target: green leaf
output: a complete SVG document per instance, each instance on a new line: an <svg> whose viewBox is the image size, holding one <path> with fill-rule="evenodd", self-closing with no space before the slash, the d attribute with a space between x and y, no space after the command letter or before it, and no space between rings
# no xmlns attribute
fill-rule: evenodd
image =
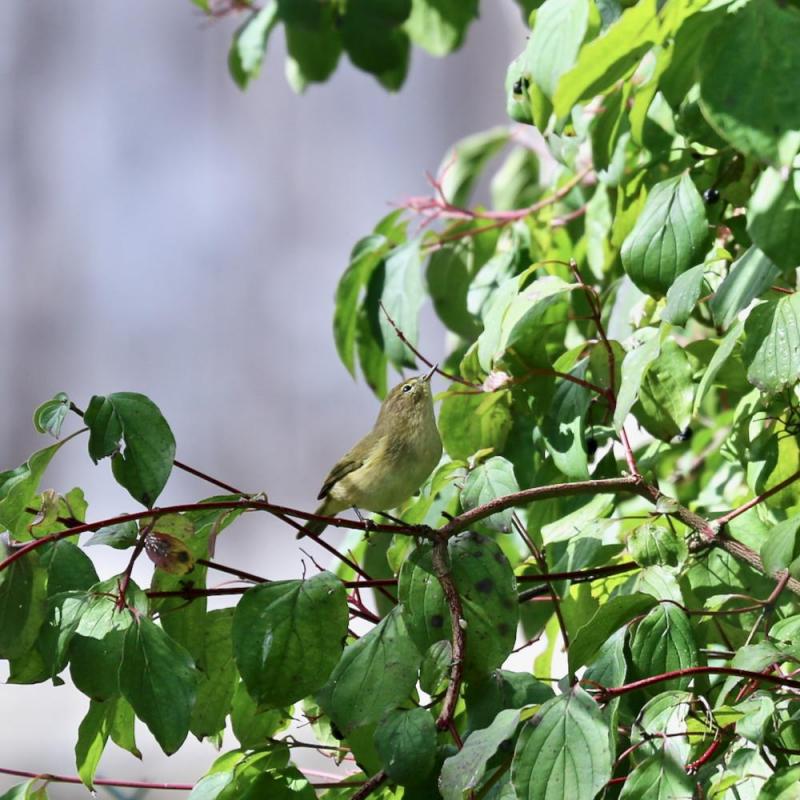
<svg viewBox="0 0 800 800"><path fill-rule="evenodd" d="M493 457L481 463L468 473L467 478L461 493L461 504L465 512L496 499L519 491L512 463L501 457ZM482 522L493 530L506 533L511 530L511 517L514 509L508 509L485 518Z"/></svg>
<svg viewBox="0 0 800 800"><path fill-rule="evenodd" d="M702 259L708 236L708 228L703 201L693 182L686 172L679 176L660 182L653 187L633 230L622 243L621 258L625 271L642 291L657 297L665 295L676 278Z"/></svg>
<svg viewBox="0 0 800 800"><path fill-rule="evenodd" d="M416 682L420 656L409 636L401 607L396 607L390 614L364 636L346 647L328 681L316 695L319 705L345 735L355 729L378 721L386 711L397 706L409 697Z"/></svg>
<svg viewBox="0 0 800 800"><path fill-rule="evenodd" d="M467 737L461 750L446 760L442 766L439 782L439 787L443 800L461 800L465 797L469 797L472 790L477 789L483 781L488 763L505 743L513 739L523 715L523 709L508 709L500 712L486 729L474 731ZM531 716L532 712L527 710L526 717Z"/></svg>
<svg viewBox="0 0 800 800"><path fill-rule="evenodd" d="M113 548L122 550L127 549L135 544L139 531L136 522L125 522L104 527L97 530L85 544L85 546L100 545L100 544L107 545Z"/></svg>
<svg viewBox="0 0 800 800"><path fill-rule="evenodd" d="M473 339L480 331L479 322L468 306L468 291L473 277L471 264L474 260L473 238L469 237L452 243L435 251L430 257L426 271L427 288L437 314L442 321L449 329L468 340Z"/></svg>
<svg viewBox="0 0 800 800"><path fill-rule="evenodd" d="M262 707L282 707L313 693L323 686L339 660L347 630L348 615L345 589L341 581L330 573L324 572L307 580L282 581L255 586L245 593L236 608L232 632L234 655L243 680L254 700Z"/></svg>
<svg viewBox="0 0 800 800"><path fill-rule="evenodd" d="M50 400L46 401L35 410L33 418L33 423L36 430L40 433L49 433L55 438L59 437L63 422L70 408L70 401L68 395L63 392L59 392Z"/></svg>
<svg viewBox="0 0 800 800"><path fill-rule="evenodd" d="M761 175L748 205L747 217L748 221L748 231L754 243L781 269L790 269L800 264L800 172L793 172L784 178L777 169L767 168Z"/></svg>
<svg viewBox="0 0 800 800"><path fill-rule="evenodd" d="M254 748L263 746L266 740L287 727L290 721L291 711L283 708L279 709L259 710L255 702L250 696L244 684L240 682L235 689L230 709L231 727L242 748Z"/></svg>
<svg viewBox="0 0 800 800"><path fill-rule="evenodd" d="M135 738L135 715L132 707L123 697L119 696L115 699L115 708L109 733L112 740L117 746L131 753L134 757L141 759L142 755L136 745Z"/></svg>
<svg viewBox="0 0 800 800"><path fill-rule="evenodd" d="M620 794L620 800L693 800L695 785L693 779L667 748L663 748L639 764L629 774Z"/></svg>
<svg viewBox="0 0 800 800"><path fill-rule="evenodd" d="M700 264L679 275L668 290L666 296L666 306L661 315L662 319L674 325L684 326L689 318L696 305L701 293L705 271L705 264Z"/></svg>
<svg viewBox="0 0 800 800"><path fill-rule="evenodd" d="M421 690L433 696L446 689L446 683L452 660L452 644L448 641L442 640L433 643L425 653L420 669L420 676L419 681Z"/></svg>
<svg viewBox="0 0 800 800"><path fill-rule="evenodd" d="M508 393L498 392L479 394L463 394L464 387L460 385L453 385L441 402L438 424L444 448L450 457L457 460L466 460L480 450L502 451L505 445L512 426L512 418Z"/></svg>
<svg viewBox="0 0 800 800"><path fill-rule="evenodd" d="M661 565L676 568L682 566L688 556L688 550L685 539L680 536L670 527L653 523L644 523L633 530L626 542L628 548L634 560L642 566Z"/></svg>
<svg viewBox="0 0 800 800"><path fill-rule="evenodd" d="M702 377L696 391L693 409L693 415L698 413L702 401L707 391L711 387L720 371L733 352L743 329L743 323L737 322L728 332L717 348Z"/></svg>
<svg viewBox="0 0 800 800"><path fill-rule="evenodd" d="M405 24L405 28L414 43L436 56L443 56L459 48L464 40L468 26L478 15L478 0L414 0L411 13Z"/></svg>
<svg viewBox="0 0 800 800"><path fill-rule="evenodd" d="M537 85L548 99L553 99L560 77L573 66L588 28L590 13L590 5L588 0L546 0L538 10L526 51L526 61L531 74Z"/></svg>
<svg viewBox="0 0 800 800"><path fill-rule="evenodd" d="M337 67L342 50L342 44L334 23L332 10L330 6L326 8L315 2L312 7L319 13L324 10L327 19L315 29L293 24L285 24L287 59L285 69L287 80L294 91L300 93L312 82L325 82Z"/></svg>
<svg viewBox="0 0 800 800"><path fill-rule="evenodd" d="M375 746L390 780L404 786L413 786L424 782L433 770L435 762L437 730L431 712L420 707L407 710L400 709L388 712L378 725L374 735Z"/></svg>
<svg viewBox="0 0 800 800"><path fill-rule="evenodd" d="M264 57L269 36L277 22L278 5L274 0L270 0L260 9L255 11L235 33L228 56L228 65L231 76L240 89L244 90L252 79L257 77Z"/></svg>
<svg viewBox="0 0 800 800"><path fill-rule="evenodd" d="M659 355L661 344L661 336L659 330L652 328L644 328L639 332L640 344L627 352L623 361L621 371L622 378L613 419L615 429L619 432L636 400L645 372L650 365Z"/></svg>
<svg viewBox="0 0 800 800"><path fill-rule="evenodd" d="M603 645L617 630L631 622L639 615L653 608L657 602L655 598L647 594L635 593L613 597L600 606L599 610L578 631L572 642L568 652L569 668L573 673L581 666L592 661Z"/></svg>
<svg viewBox="0 0 800 800"><path fill-rule="evenodd" d="M180 748L188 732L198 676L190 655L149 618L142 617L129 627L125 635L123 655L119 673L120 690L137 715L147 726L168 756Z"/></svg>
<svg viewBox="0 0 800 800"><path fill-rule="evenodd" d="M465 670L468 677L486 674L502 664L513 648L519 613L515 579L510 564L497 544L485 536L472 532L460 534L448 542L452 577L461 598L463 615L466 622L466 639ZM398 592L409 633L422 654L435 642L451 638L450 612L432 565L430 546L425 545L417 548L404 563L399 578Z"/></svg>
<svg viewBox="0 0 800 800"><path fill-rule="evenodd" d="M196 701L192 711L190 730L199 739L217 734L224 730L227 715L230 709L237 682L237 673L233 655L231 632L234 609L228 608L211 611L205 616L204 626L204 656L198 684Z"/></svg>
<svg viewBox="0 0 800 800"><path fill-rule="evenodd" d="M112 459L112 469L115 479L138 501L148 507L152 507L170 475L175 454L175 440L168 424L157 407L149 398L137 393L122 392L105 396L93 396L83 418L90 429L89 453L95 463L110 455Z"/></svg>
<svg viewBox="0 0 800 800"><path fill-rule="evenodd" d="M632 663L640 678L695 666L699 663L697 647L688 617L684 611L671 603L662 603L652 609L644 619L637 625L631 645ZM691 678L684 677L658 684L660 690L671 687L684 689L689 685Z"/></svg>
<svg viewBox="0 0 800 800"><path fill-rule="evenodd" d="M636 413L637 420L654 436L667 442L687 429L692 418L694 395L693 368L683 348L673 339L667 339L663 343L659 354L646 369L639 391L639 407Z"/></svg>
<svg viewBox="0 0 800 800"><path fill-rule="evenodd" d="M362 239L354 246L350 258L350 263L339 281L336 292L333 328L335 345L340 358L351 374L355 375L354 353L358 326L358 318L357 311L361 297L375 269L388 251L391 245L385 236L371 235Z"/></svg>
<svg viewBox="0 0 800 800"><path fill-rule="evenodd" d="M594 395L586 388L570 381L562 380L558 385L549 410L542 427L542 434L546 448L550 454L556 467L571 480L584 480L589 478L588 459L585 430L586 426L586 414ZM584 379L588 363L585 359L570 371L573 376Z"/></svg>
<svg viewBox="0 0 800 800"><path fill-rule="evenodd" d="M544 344L548 336L555 334L563 323L569 294L576 287L555 276L549 275L537 278L528 284L528 273L508 279L496 290L486 309L484 316L484 329L477 341L479 363L486 372L490 372L509 350L514 350L514 354L530 366L550 366L550 361Z"/></svg>
<svg viewBox="0 0 800 800"><path fill-rule="evenodd" d="M745 322L745 335L743 359L747 369L747 379L764 393L774 394L795 383L800 375L800 293L795 293L775 300L766 301L753 309Z"/></svg>
<svg viewBox="0 0 800 800"><path fill-rule="evenodd" d="M755 0L739 6L735 13L729 14L707 36L699 59L700 91L703 112L715 129L739 151L765 160L789 163L800 143L800 107L797 103L794 82L800 70L800 51L794 46L800 36L800 14L796 8L782 6L769 0Z"/></svg>
<svg viewBox="0 0 800 800"><path fill-rule="evenodd" d="M388 314L413 347L419 343L419 312L423 301L424 291L421 269L422 260L421 239L416 238L392 250L385 260L385 275L381 297L381 301ZM401 340L384 313L380 311L378 318L383 344L383 350L389 361L399 368L406 366L415 367L413 354L405 343Z"/></svg>
<svg viewBox="0 0 800 800"><path fill-rule="evenodd" d="M800 573L800 537L798 533L800 529L800 517L793 517L776 525L770 530L767 538L762 545L760 554L767 574L772 575L787 569L793 577L798 577Z"/></svg>
<svg viewBox="0 0 800 800"><path fill-rule="evenodd" d="M47 800L47 794L44 786L37 790L36 785L41 782L44 778L35 778L13 787L9 791L0 796L0 800Z"/></svg>
<svg viewBox="0 0 800 800"><path fill-rule="evenodd" d="M607 28L602 35L582 47L574 67L564 74L559 81L553 99L556 114L560 118L566 117L576 103L604 92L631 72L644 54L656 40L659 26L656 0L644 0L625 11L619 19Z"/></svg>
<svg viewBox="0 0 800 800"><path fill-rule="evenodd" d="M714 321L720 327L726 330L733 322L739 313L771 286L780 275L780 270L758 247L752 246L732 264L730 270L716 291L709 305Z"/></svg>
<svg viewBox="0 0 800 800"><path fill-rule="evenodd" d="M758 795L758 800L797 800L800 783L800 764L781 768L774 772L762 787Z"/></svg>
<svg viewBox="0 0 800 800"><path fill-rule="evenodd" d="M465 692L465 699L467 710L468 725L471 730L489 727L497 715L504 709L518 709L535 704L541 704L552 698L554 694L550 686L537 680L529 672L513 672L505 670L496 670L488 674L481 675L467 684Z"/></svg>
<svg viewBox="0 0 800 800"><path fill-rule="evenodd" d="M109 736L110 719L114 716L114 702L100 703L92 700L86 715L80 724L78 731L78 740L75 747L76 764L78 773L83 783L89 790L93 790L93 784L95 773Z"/></svg>
<svg viewBox="0 0 800 800"><path fill-rule="evenodd" d="M687 718L692 711L696 699L691 692L675 691L666 691L658 694L646 702L639 712L631 730L631 744L636 745L636 753L642 758L647 758L666 750L671 752L684 762L689 758L691 746L688 734Z"/></svg>
<svg viewBox="0 0 800 800"><path fill-rule="evenodd" d="M514 147L509 153L493 177L490 186L492 205L496 210L511 210L531 205L539 196L542 190L539 185L540 171L540 162L538 154L525 147Z"/></svg>
<svg viewBox="0 0 800 800"><path fill-rule="evenodd" d="M447 152L439 168L442 194L454 206L464 207L468 204L474 187L488 161L502 149L509 139L509 130L504 127L496 127L460 140Z"/></svg>
<svg viewBox="0 0 800 800"><path fill-rule="evenodd" d="M37 553L31 552L18 559L0 572L0 658L10 659L19 657L26 653L33 644L45 619L46 571L41 565ZM0 562L6 558L7 552L0 539Z"/></svg>
<svg viewBox="0 0 800 800"><path fill-rule="evenodd" d="M612 757L609 741L609 730L596 703L583 689L576 685L567 692L545 703L540 710L522 729L516 747L512 764L512 780L518 800L592 800L610 779L612 771Z"/></svg>
<svg viewBox="0 0 800 800"><path fill-rule="evenodd" d="M22 465L14 469L0 472L0 526L7 529L17 536L23 535L26 522L31 521L31 515L24 510L31 505L43 473L53 457L65 442L62 441L36 452Z"/></svg>

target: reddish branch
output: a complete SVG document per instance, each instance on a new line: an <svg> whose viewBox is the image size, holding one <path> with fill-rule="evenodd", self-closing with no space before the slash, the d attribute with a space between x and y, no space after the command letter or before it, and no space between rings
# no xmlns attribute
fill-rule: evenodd
<svg viewBox="0 0 800 800"><path fill-rule="evenodd" d="M768 490L762 493L735 509L715 519L712 523L718 530L735 518L774 495L786 488L800 478L800 470L799 470Z"/></svg>
<svg viewBox="0 0 800 800"><path fill-rule="evenodd" d="M353 794L351 800L363 800L371 794L373 790L377 788L388 780L388 775L383 771L379 771L365 782L361 786L358 791Z"/></svg>
<svg viewBox="0 0 800 800"><path fill-rule="evenodd" d="M621 686L602 689L595 695L600 702L605 702L619 696L663 682L696 675L727 675L744 678L757 682L765 682L800 691L800 681L769 673L757 672L733 667L711 666L696 666L647 677Z"/></svg>

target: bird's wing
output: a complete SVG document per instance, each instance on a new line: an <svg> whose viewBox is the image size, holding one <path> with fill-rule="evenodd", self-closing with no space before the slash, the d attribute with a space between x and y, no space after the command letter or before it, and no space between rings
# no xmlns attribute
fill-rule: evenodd
<svg viewBox="0 0 800 800"><path fill-rule="evenodd" d="M347 475L363 466L364 460L357 455L350 451L335 465L326 478L316 499L320 500L326 497L335 484Z"/></svg>

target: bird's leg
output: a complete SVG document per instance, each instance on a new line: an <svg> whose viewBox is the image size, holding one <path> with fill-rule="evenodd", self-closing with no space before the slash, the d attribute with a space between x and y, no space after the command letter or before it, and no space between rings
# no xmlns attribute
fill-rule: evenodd
<svg viewBox="0 0 800 800"><path fill-rule="evenodd" d="M354 505L352 507L358 519L365 527L365 532L368 536L370 534L373 524L371 520L364 517L361 513L359 509Z"/></svg>

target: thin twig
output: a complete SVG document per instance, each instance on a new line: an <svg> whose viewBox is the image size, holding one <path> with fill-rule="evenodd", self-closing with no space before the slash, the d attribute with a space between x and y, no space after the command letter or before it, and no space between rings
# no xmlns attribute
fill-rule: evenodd
<svg viewBox="0 0 800 800"><path fill-rule="evenodd" d="M383 771L379 771L361 785L358 791L353 794L351 800L363 800L371 794L373 790L377 788L381 785L388 779L388 775Z"/></svg>

